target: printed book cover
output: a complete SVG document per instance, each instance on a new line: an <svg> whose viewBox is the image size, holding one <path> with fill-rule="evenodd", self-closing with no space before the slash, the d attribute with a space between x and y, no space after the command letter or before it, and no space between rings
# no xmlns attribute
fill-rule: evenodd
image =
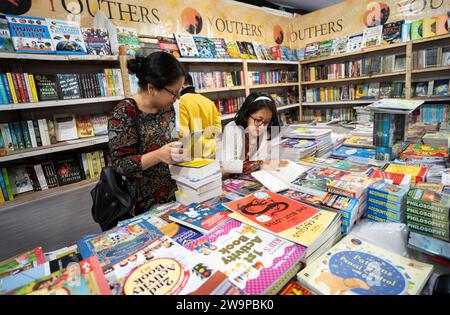
<svg viewBox="0 0 450 315"><path fill-rule="evenodd" d="M172 54L174 57L179 58L181 57L180 51L179 51L176 39L173 37L165 37L159 36L157 37L159 46L162 52L163 51Z"/></svg>
<svg viewBox="0 0 450 315"><path fill-rule="evenodd" d="M181 225L173 222L159 228L159 230L179 244L185 247L192 241L194 241L204 235L199 232Z"/></svg>
<svg viewBox="0 0 450 315"><path fill-rule="evenodd" d="M279 279L288 278L286 274L295 265L300 267L298 263L304 256L306 248L288 241L235 220L231 220L215 230L188 244L187 248L195 253L210 265L215 266L227 275L231 282L245 293L250 295L273 294L279 291L284 284Z"/></svg>
<svg viewBox="0 0 450 315"><path fill-rule="evenodd" d="M34 80L35 82L38 95L39 101L59 100L58 87L56 75L34 75Z"/></svg>
<svg viewBox="0 0 450 315"><path fill-rule="evenodd" d="M33 250L17 255L1 262L0 263L0 279L9 276L17 274L21 272L35 267L44 263L45 261L44 255L41 247L35 247Z"/></svg>
<svg viewBox="0 0 450 315"><path fill-rule="evenodd" d="M57 54L86 54L87 52L86 45L83 38L79 24L77 22L51 19L47 18L46 20L49 30L53 45Z"/></svg>
<svg viewBox="0 0 450 315"><path fill-rule="evenodd" d="M228 54L232 58L241 58L239 47L236 41L232 40L225 40Z"/></svg>
<svg viewBox="0 0 450 315"><path fill-rule="evenodd" d="M386 250L352 234L349 234L337 244L298 273L297 277L300 284L314 293L332 295L415 295L420 293L432 273L433 266L403 257L395 253Z"/></svg>
<svg viewBox="0 0 450 315"><path fill-rule="evenodd" d="M382 43L385 45L399 43L401 42L402 30L404 22L404 20L394 22L390 23L385 23L383 26L383 39Z"/></svg>
<svg viewBox="0 0 450 315"><path fill-rule="evenodd" d="M5 15L7 19L9 28L15 51L19 53L54 53L55 49L51 37L47 24L45 19L25 16Z"/></svg>
<svg viewBox="0 0 450 315"><path fill-rule="evenodd" d="M317 145L318 141L307 140L301 139L294 139L286 138L279 144L281 148L289 148L302 149L306 149Z"/></svg>
<svg viewBox="0 0 450 315"><path fill-rule="evenodd" d="M193 203L188 206L178 209L178 211L170 214L169 217L171 220L183 225L185 225L202 233L205 233L213 229L222 224L228 220L228 211L219 206L220 207L211 207L205 204L199 204Z"/></svg>
<svg viewBox="0 0 450 315"><path fill-rule="evenodd" d="M300 164L302 162L307 165L317 166L330 168L350 172L361 173L365 173L370 167L370 165L364 165L344 160L340 160L331 158L325 158L305 157L300 160Z"/></svg>
<svg viewBox="0 0 450 315"><path fill-rule="evenodd" d="M114 295L185 295L214 294L223 295L240 294L239 290L231 284L227 277L213 266L209 265L204 258L196 255L166 236L156 238L136 251L130 253L123 259L104 269L104 274Z"/></svg>
<svg viewBox="0 0 450 315"><path fill-rule="evenodd" d="M411 175L399 174L395 173L387 172L381 170L373 169L373 168L369 170L368 175L369 178L379 178L385 180L390 181L395 185L409 185L411 182Z"/></svg>
<svg viewBox="0 0 450 315"><path fill-rule="evenodd" d="M362 33L360 34L352 35L348 37L347 50L347 52L352 52L361 50L363 46L363 35Z"/></svg>
<svg viewBox="0 0 450 315"><path fill-rule="evenodd" d="M3 16L0 15L0 51L5 52L14 52L14 48L12 40L8 26L7 19Z"/></svg>
<svg viewBox="0 0 450 315"><path fill-rule="evenodd" d="M216 54L212 41L208 38L207 37L193 36L194 41L198 51L200 58L206 58L211 59L216 58Z"/></svg>
<svg viewBox="0 0 450 315"><path fill-rule="evenodd" d="M345 53L347 52L348 38L347 36L343 36L345 37L341 37L334 39L332 49L332 53L333 55Z"/></svg>
<svg viewBox="0 0 450 315"><path fill-rule="evenodd" d="M350 156L355 156L365 158L374 158L375 156L375 151L374 149L362 148L358 148L348 147L344 145L334 150L333 149L331 156L334 158L345 159Z"/></svg>
<svg viewBox="0 0 450 315"><path fill-rule="evenodd" d="M176 40L182 57L199 57L199 53L192 35L187 35L179 33L175 33L174 35Z"/></svg>
<svg viewBox="0 0 450 315"><path fill-rule="evenodd" d="M401 155L406 157L413 156L421 156L439 158L448 158L448 147L446 146L433 145L433 146L428 145L414 144L409 144L406 148L401 154Z"/></svg>
<svg viewBox="0 0 450 315"><path fill-rule="evenodd" d="M363 48L367 48L380 45L382 41L383 35L382 37L383 29L383 25L379 25L371 27L365 29L363 33Z"/></svg>
<svg viewBox="0 0 450 315"><path fill-rule="evenodd" d="M58 184L61 186L69 184L78 182L82 180L80 166L77 162L75 158L71 157L62 158L55 160L54 164L56 172L58 179Z"/></svg>
<svg viewBox="0 0 450 315"><path fill-rule="evenodd" d="M70 265L64 270L57 271L36 281L30 283L22 287L9 292L6 294L13 295L110 295L111 291L98 261L96 257L91 257L82 261L78 264L75 263Z"/></svg>
<svg viewBox="0 0 450 315"><path fill-rule="evenodd" d="M84 39L86 45L87 51L89 55L112 55L111 48L109 37L107 30L103 28L82 28L83 39Z"/></svg>
<svg viewBox="0 0 450 315"><path fill-rule="evenodd" d="M126 54L129 56L135 56L139 53L140 49L140 42L138 37L137 30L134 28L118 26L117 29L117 42L118 46L120 46L124 45L126 48Z"/></svg>
<svg viewBox="0 0 450 315"><path fill-rule="evenodd" d="M230 56L228 53L227 46L225 40L222 38L212 38L211 40L214 46L214 49L216 53L216 58L230 58Z"/></svg>
<svg viewBox="0 0 450 315"><path fill-rule="evenodd" d="M140 221L126 226L120 226L96 235L85 236L77 242L78 248L83 258L87 258L93 256L97 256L100 264L102 268L105 268L128 257L130 253L138 250L164 234L145 220Z"/></svg>

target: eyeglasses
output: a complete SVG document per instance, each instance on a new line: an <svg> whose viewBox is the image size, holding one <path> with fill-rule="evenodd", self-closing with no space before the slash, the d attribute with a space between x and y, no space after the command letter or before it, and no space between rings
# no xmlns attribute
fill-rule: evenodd
<svg viewBox="0 0 450 315"><path fill-rule="evenodd" d="M174 101L179 98L180 94L180 91L176 92L172 91L171 90L166 88L167 87L163 87L163 89L170 93L173 97L173 99Z"/></svg>
<svg viewBox="0 0 450 315"><path fill-rule="evenodd" d="M255 118L251 115L249 115L253 120L256 126L263 126L261 125L267 126L269 125L271 121L266 121L262 119L256 118Z"/></svg>

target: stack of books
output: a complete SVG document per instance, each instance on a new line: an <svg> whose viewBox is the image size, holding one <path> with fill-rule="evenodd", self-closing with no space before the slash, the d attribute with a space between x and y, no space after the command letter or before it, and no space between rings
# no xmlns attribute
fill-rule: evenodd
<svg viewBox="0 0 450 315"><path fill-rule="evenodd" d="M366 216L368 220L378 222L396 222L400 223L404 221L404 201L410 186L399 186L392 184L382 182L371 184L368 188L368 196Z"/></svg>
<svg viewBox="0 0 450 315"><path fill-rule="evenodd" d="M332 130L328 129L316 129L305 127L300 127L293 125L288 128L282 132L282 136L286 138L300 139L315 140L317 149L316 156L318 157L322 157L330 153L333 148L333 145L331 135Z"/></svg>
<svg viewBox="0 0 450 315"><path fill-rule="evenodd" d="M431 239L438 239L446 242L450 242L449 233L449 220L450 198L449 194L428 189L416 188L411 188L408 193L406 199L406 222L410 230L419 234L425 235Z"/></svg>
<svg viewBox="0 0 450 315"><path fill-rule="evenodd" d="M279 144L280 159L285 159L293 161L297 161L302 158L308 156L313 156L316 152L317 145L320 141L301 139L297 139L287 138L282 140Z"/></svg>
<svg viewBox="0 0 450 315"><path fill-rule="evenodd" d="M220 170L220 163L217 161L209 159L195 159L191 161L169 166L172 178L177 182L178 191L176 193L176 197L177 201L184 205L188 205L192 203L200 203L221 195L222 191L222 176Z"/></svg>
<svg viewBox="0 0 450 315"><path fill-rule="evenodd" d="M400 158L406 161L417 162L421 164L437 164L444 165L446 161L448 161L448 145L442 146L435 145L431 146L430 145L414 144L409 144L404 151L400 154Z"/></svg>

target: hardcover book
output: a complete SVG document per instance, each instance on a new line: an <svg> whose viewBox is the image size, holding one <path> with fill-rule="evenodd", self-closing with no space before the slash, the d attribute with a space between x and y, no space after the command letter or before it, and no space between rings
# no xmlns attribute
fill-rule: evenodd
<svg viewBox="0 0 450 315"><path fill-rule="evenodd" d="M196 255L166 236L161 236L150 241L138 250L130 253L127 257L108 267L104 268L104 273L114 295L119 295L235 295L241 292L231 284L227 277L214 266L207 264L204 258Z"/></svg>
<svg viewBox="0 0 450 315"><path fill-rule="evenodd" d="M124 46L126 47L126 54L129 56L135 56L139 53L140 49L140 44L137 32L135 28L128 27L124 27L120 26L122 27L117 27L117 42L119 47L123 45Z"/></svg>
<svg viewBox="0 0 450 315"><path fill-rule="evenodd" d="M176 40L182 57L199 57L199 54L192 35L187 35L179 33L175 33L174 35Z"/></svg>
<svg viewBox="0 0 450 315"><path fill-rule="evenodd" d="M402 29L403 23L404 25L404 20L400 20L400 21L393 22L391 23L387 23L383 25L383 42L381 42L385 45L399 43L401 42Z"/></svg>
<svg viewBox="0 0 450 315"><path fill-rule="evenodd" d="M318 58L320 55L319 51L319 47L320 43L318 42L314 42L306 45L305 50L305 55L306 59Z"/></svg>
<svg viewBox="0 0 450 315"><path fill-rule="evenodd" d="M345 37L341 37L334 39L332 49L332 55L345 53L347 52L348 38L347 36L343 36Z"/></svg>
<svg viewBox="0 0 450 315"><path fill-rule="evenodd" d="M6 15L11 36L15 51L21 53L54 53L55 49L51 37L47 24L45 19L25 16Z"/></svg>
<svg viewBox="0 0 450 315"><path fill-rule="evenodd" d="M363 44L362 44L364 48L367 48L380 45L382 41L383 25L380 25L371 27L365 29L363 33Z"/></svg>
<svg viewBox="0 0 450 315"><path fill-rule="evenodd" d="M245 293L251 295L274 294L282 288L291 274L300 268L299 262L304 256L306 248L288 241L235 220L230 221L187 245L188 249L199 255L204 261L217 268L226 274L232 283ZM235 254L241 252L244 247L249 249L239 255Z"/></svg>
<svg viewBox="0 0 450 315"><path fill-rule="evenodd" d="M84 39L86 45L87 51L89 55L112 55L111 48L109 37L107 30L104 28L82 28L83 39Z"/></svg>
<svg viewBox="0 0 450 315"><path fill-rule="evenodd" d="M92 120L90 116L86 115L82 116L76 116L76 123L78 138L83 138L96 136L95 135Z"/></svg>
<svg viewBox="0 0 450 315"><path fill-rule="evenodd" d="M77 99L81 97L81 93L79 84L78 79L76 74L57 74L56 77L60 98L64 100L69 99Z"/></svg>
<svg viewBox="0 0 450 315"><path fill-rule="evenodd" d="M205 58L212 59L216 57L216 55L214 47L212 41L208 38L207 37L193 36L194 41L198 51L200 58Z"/></svg>
<svg viewBox="0 0 450 315"><path fill-rule="evenodd" d="M360 34L353 35L348 37L347 50L347 52L352 52L361 50L363 46L363 35L362 33Z"/></svg>
<svg viewBox="0 0 450 315"><path fill-rule="evenodd" d="M172 54L175 58L180 58L181 56L180 52L178 48L177 42L174 37L165 37L159 36L157 37L159 46L162 52L163 51Z"/></svg>
<svg viewBox="0 0 450 315"><path fill-rule="evenodd" d="M74 21L68 21L51 19L47 18L46 20L49 30L51 38L57 54L86 54L87 52L86 45L83 39L79 24Z"/></svg>
<svg viewBox="0 0 450 315"><path fill-rule="evenodd" d="M59 159L54 162L54 164L57 175L59 186L65 185L78 182L82 180L80 166L74 158L69 157L67 158Z"/></svg>
<svg viewBox="0 0 450 315"><path fill-rule="evenodd" d="M403 257L395 253L388 251L350 233L337 244L297 274L298 281L301 285L317 294L344 295L415 295L420 293L431 275L434 266ZM377 265L377 273L366 267L370 265Z"/></svg>
<svg viewBox="0 0 450 315"><path fill-rule="evenodd" d="M44 101L57 100L59 99L58 90L57 80L55 75L34 75L34 78L38 95L39 101Z"/></svg>
<svg viewBox="0 0 450 315"><path fill-rule="evenodd" d="M330 55L331 55L333 46L333 40L324 40L326 41L321 41L319 44L319 53L320 57L326 57Z"/></svg>

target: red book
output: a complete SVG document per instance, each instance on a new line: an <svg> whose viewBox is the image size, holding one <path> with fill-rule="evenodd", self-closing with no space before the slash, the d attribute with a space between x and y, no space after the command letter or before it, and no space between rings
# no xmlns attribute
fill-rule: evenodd
<svg viewBox="0 0 450 315"><path fill-rule="evenodd" d="M20 98L22 103L26 103L27 101L27 97L26 99L24 87L22 82L22 78L20 73L14 73L17 81L20 95Z"/></svg>
<svg viewBox="0 0 450 315"><path fill-rule="evenodd" d="M20 90L18 82L16 75L16 73L11 73L11 75L15 91L17 98L19 103L23 103L22 96L20 92Z"/></svg>
<svg viewBox="0 0 450 315"><path fill-rule="evenodd" d="M24 95L26 99L27 104L28 103L31 102L31 101L29 97L28 90L25 78L25 75L23 73L19 73L20 79L21 77L22 86L24 91Z"/></svg>
<svg viewBox="0 0 450 315"><path fill-rule="evenodd" d="M291 279L285 286L278 294L281 295L314 295L312 292L304 288L300 285L299 285L295 279Z"/></svg>
<svg viewBox="0 0 450 315"><path fill-rule="evenodd" d="M396 185L409 185L411 180L411 176L409 175L394 173L389 172L385 172L381 170L371 169L370 174L367 176L370 178L380 178L385 179L392 180L393 184Z"/></svg>
<svg viewBox="0 0 450 315"><path fill-rule="evenodd" d="M282 57L281 47L279 46L273 46L271 47L270 48L271 52L274 59L275 60L280 60L282 59L281 55Z"/></svg>

